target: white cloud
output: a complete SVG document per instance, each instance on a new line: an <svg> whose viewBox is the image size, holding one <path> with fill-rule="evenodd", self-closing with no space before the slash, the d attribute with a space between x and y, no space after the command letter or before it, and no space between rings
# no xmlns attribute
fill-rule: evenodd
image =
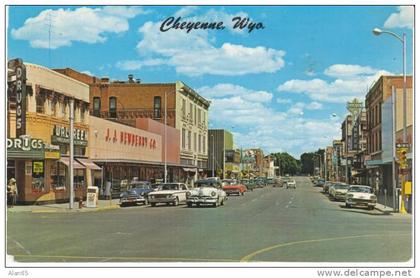
<svg viewBox="0 0 420 278"><path fill-rule="evenodd" d="M284 59L285 51L266 48L261 46L253 48L228 43L224 43L220 48L211 48L204 50L203 49L189 52L180 52L174 55L170 60L170 64L176 67L176 71L190 76L197 76L205 74L224 75L237 76L252 73L273 73L284 67Z"/></svg>
<svg viewBox="0 0 420 278"><path fill-rule="evenodd" d="M94 74L87 70L85 71L80 72L91 76L96 76Z"/></svg>
<svg viewBox="0 0 420 278"><path fill-rule="evenodd" d="M313 102L309 103L306 107L308 110L319 110L323 108L323 105L321 103L317 102Z"/></svg>
<svg viewBox="0 0 420 278"><path fill-rule="evenodd" d="M301 153L307 151L316 150L320 144L320 138L326 136L331 139L340 136L340 123L328 119L322 120L304 119L300 113L296 113L282 112L272 108L269 101L255 101L259 98L248 97L254 94L262 99L262 96L270 93L263 91L255 91L241 86L230 84L219 84L211 87L207 86L203 87L197 90L199 93L212 101L209 112L209 118L213 128L223 128L233 131L237 147L253 147L257 146L263 148L266 153L281 151L287 151L298 158ZM320 107L315 102L307 103L300 102L291 106L300 109L298 112L308 109L312 109ZM326 139L325 145L331 142Z"/></svg>
<svg viewBox="0 0 420 278"><path fill-rule="evenodd" d="M159 29L162 22L151 22L149 21L139 28L142 38L137 45L137 50L140 55L163 59L167 60L167 65L174 67L178 73L184 74L190 76L198 76L206 74L238 76L253 73L273 73L284 67L284 57L286 53L282 50L267 48L262 46L250 47L226 42L219 47L215 46L215 38L210 31L204 30L194 30L189 33L179 30L170 30L162 33ZM223 21L227 23L227 17L231 21L232 14L211 10L203 15L182 19L188 21L192 20L201 21ZM237 14L244 16L243 12ZM183 13L186 11L178 11Z"/></svg>
<svg viewBox="0 0 420 278"><path fill-rule="evenodd" d="M129 60L121 61L117 62L116 67L122 70L128 71L137 70L138 70L145 66L156 66L161 65L167 63L162 59L148 59L144 60Z"/></svg>
<svg viewBox="0 0 420 278"><path fill-rule="evenodd" d="M28 18L22 27L16 29L12 29L11 34L14 39L28 40L31 46L35 48L48 48L55 49L65 46L71 46L73 42L81 42L90 44L99 43L104 43L107 39L106 33L113 33L117 34L125 32L129 29L128 19L148 12L136 7L111 7L95 8L82 7L74 9L65 9L61 8L56 10L48 9L41 12L36 17Z"/></svg>
<svg viewBox="0 0 420 278"><path fill-rule="evenodd" d="M324 73L331 77L336 77L336 79L332 81L328 81L321 79L304 80L296 79L289 80L278 86L277 90L283 92L306 94L313 100L322 102L339 103L344 103L354 98L363 99L368 88L382 75L392 75L392 73L382 70L378 70L366 67L355 65L333 65L326 69Z"/></svg>
<svg viewBox="0 0 420 278"><path fill-rule="evenodd" d="M193 12L197 10L199 8L196 6L187 6L183 7L174 14L174 17L184 17L189 15Z"/></svg>
<svg viewBox="0 0 420 278"><path fill-rule="evenodd" d="M324 72L325 75L333 77L345 79L348 78L354 78L355 76L366 75L371 75L377 73L379 70L371 68L372 67L366 66L354 65L340 64L336 64L327 68Z"/></svg>
<svg viewBox="0 0 420 278"><path fill-rule="evenodd" d="M386 28L411 28L412 30L414 23L414 7L412 6L402 6L398 7L398 11L399 12L391 14L387 20L385 21L384 26Z"/></svg>
<svg viewBox="0 0 420 278"><path fill-rule="evenodd" d="M277 98L276 101L277 103L282 104L291 104L293 101L290 99Z"/></svg>
<svg viewBox="0 0 420 278"><path fill-rule="evenodd" d="M206 86L199 89L198 88L198 92L203 96L210 99L216 98L229 97L235 97L240 96L244 100L254 102L270 102L273 96L274 95L270 93L265 91L256 91L248 89L238 85L222 83L223 84L218 84L212 87ZM234 99L237 100L239 99Z"/></svg>

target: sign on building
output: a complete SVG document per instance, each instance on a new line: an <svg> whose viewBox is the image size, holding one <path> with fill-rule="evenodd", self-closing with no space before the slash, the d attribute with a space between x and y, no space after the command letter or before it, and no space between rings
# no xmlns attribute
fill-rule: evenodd
<svg viewBox="0 0 420 278"><path fill-rule="evenodd" d="M23 59L14 59L9 61L8 62L8 67L14 74L15 80L10 83L10 86L13 86L13 91L16 97L16 137L26 134L26 68L22 60Z"/></svg>

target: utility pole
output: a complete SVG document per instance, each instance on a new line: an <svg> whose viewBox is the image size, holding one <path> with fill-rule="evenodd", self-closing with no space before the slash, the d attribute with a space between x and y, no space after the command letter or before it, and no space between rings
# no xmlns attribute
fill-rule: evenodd
<svg viewBox="0 0 420 278"><path fill-rule="evenodd" d="M69 142L70 147L70 151L69 156L70 154L69 161L69 174L70 182L69 209L73 209L74 203L73 205L74 199L74 167L73 163L74 159L74 98L70 98L70 111L69 115L70 125L70 135L69 133L70 139L70 144Z"/></svg>
<svg viewBox="0 0 420 278"><path fill-rule="evenodd" d="M165 103L165 110L164 127L164 183L167 183L167 92L165 91L164 99Z"/></svg>

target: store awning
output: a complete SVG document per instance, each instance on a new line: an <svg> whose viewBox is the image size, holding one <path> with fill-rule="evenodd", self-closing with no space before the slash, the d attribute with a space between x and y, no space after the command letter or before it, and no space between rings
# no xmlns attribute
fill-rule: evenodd
<svg viewBox="0 0 420 278"><path fill-rule="evenodd" d="M84 158L77 158L77 161L88 168L92 170L102 170L102 168L95 164L92 160Z"/></svg>
<svg viewBox="0 0 420 278"><path fill-rule="evenodd" d="M195 168L184 168L182 169L186 172L194 172L195 174L196 170Z"/></svg>
<svg viewBox="0 0 420 278"><path fill-rule="evenodd" d="M74 159L73 161L73 165L74 169L85 169L86 167L81 164ZM69 157L61 157L59 161L64 164L68 167L69 167Z"/></svg>

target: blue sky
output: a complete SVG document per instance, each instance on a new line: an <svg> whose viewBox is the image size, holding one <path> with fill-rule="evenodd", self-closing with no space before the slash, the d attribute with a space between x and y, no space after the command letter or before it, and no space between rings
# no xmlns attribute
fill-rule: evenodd
<svg viewBox="0 0 420 278"><path fill-rule="evenodd" d="M308 6L204 6L196 7L174 6L105 7L101 6L35 6L9 7L8 20L8 58L20 57L26 61L54 68L70 67L99 77L106 76L124 81L130 73L145 83L172 82L182 80L212 102L210 110L210 128L226 128L234 133L237 147L261 147L266 152L286 151L298 158L302 152L323 148L341 135L340 124L346 114L345 103L355 97L363 100L368 87L382 74L402 74L402 44L388 35L374 36L370 30L377 27L400 34L406 31L408 44L407 71L412 73L412 39L414 11L411 7L385 6L352 6L348 7ZM226 28L222 30L193 30L188 34L183 30L158 31L161 22L171 16L181 16L183 21L223 21ZM252 31L233 29L230 21L236 16L249 18L254 22L261 22L266 28Z"/></svg>

